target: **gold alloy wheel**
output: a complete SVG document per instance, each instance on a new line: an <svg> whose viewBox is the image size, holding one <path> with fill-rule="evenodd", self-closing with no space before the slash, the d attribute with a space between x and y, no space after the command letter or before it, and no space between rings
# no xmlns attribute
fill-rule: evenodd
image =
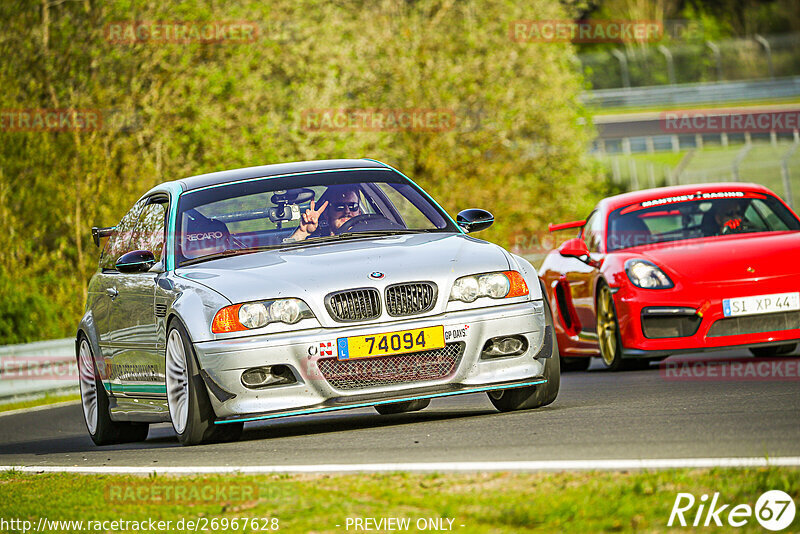
<svg viewBox="0 0 800 534"><path fill-rule="evenodd" d="M597 314L597 333L601 356L603 361L607 366L611 366L614 362L617 351L617 324L612 295L609 287L604 285L600 290L598 297Z"/></svg>

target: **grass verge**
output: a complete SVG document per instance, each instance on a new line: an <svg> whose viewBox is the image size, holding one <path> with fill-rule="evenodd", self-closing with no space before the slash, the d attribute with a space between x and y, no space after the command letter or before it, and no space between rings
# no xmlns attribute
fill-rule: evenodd
<svg viewBox="0 0 800 534"><path fill-rule="evenodd" d="M755 504L759 496L767 490L783 490L797 502L800 497L800 470L783 468L748 469L685 469L644 472L493 473L473 474L413 474L329 475L193 476L189 477L98 475L0 473L0 518L30 520L35 525L40 520L76 520L171 521L173 533L179 520L207 521L208 530L216 518L216 531L232 531L231 518L277 518L281 532L337 532L358 531L352 519L408 518L409 531L419 531L417 521L442 520L439 524L459 532L536 532L664 531L678 492L691 493L697 498L719 492L719 504ZM754 516L740 532L763 531ZM798 517L786 531L798 531L800 521ZM685 515L690 524L697 510L697 505ZM236 526L241 533L255 531L249 527ZM122 525L113 532L135 531ZM724 523L732 506L720 516ZM229 528L221 528L226 518Z"/></svg>
<svg viewBox="0 0 800 534"><path fill-rule="evenodd" d="M0 413L8 411L23 409L64 402L77 401L81 399L79 393L70 393L68 394L59 394L55 395L47 394L43 397L0 404Z"/></svg>

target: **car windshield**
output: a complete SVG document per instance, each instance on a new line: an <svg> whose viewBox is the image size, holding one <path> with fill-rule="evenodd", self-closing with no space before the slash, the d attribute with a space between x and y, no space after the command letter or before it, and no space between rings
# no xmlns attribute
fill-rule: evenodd
<svg viewBox="0 0 800 534"><path fill-rule="evenodd" d="M742 233L800 230L800 221L776 198L767 194L739 191L728 191L711 193L700 193L653 199L616 209L608 217L607 250L612 251L647 244Z"/></svg>
<svg viewBox="0 0 800 534"><path fill-rule="evenodd" d="M176 249L177 265L186 265L223 256L255 251L369 236L424 232L458 232L452 220L415 185L395 171L370 169L312 173L290 176L260 178L189 191L181 195L178 210Z"/></svg>

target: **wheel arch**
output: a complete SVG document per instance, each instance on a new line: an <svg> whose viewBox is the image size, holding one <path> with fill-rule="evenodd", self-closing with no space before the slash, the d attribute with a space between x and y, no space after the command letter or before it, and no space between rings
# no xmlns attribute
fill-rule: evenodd
<svg viewBox="0 0 800 534"><path fill-rule="evenodd" d="M229 300L223 297L219 293L209 290L187 288L172 302L164 319L165 339L169 322L176 318L182 323L192 342L210 341L214 339L211 328L214 316L220 309L231 304Z"/></svg>
<svg viewBox="0 0 800 534"><path fill-rule="evenodd" d="M106 368L105 362L99 342L99 335L92 311L88 310L82 318L78 326L75 336L75 357L79 358L81 337L85 337L90 346L91 351L96 370L100 373L100 381L108 396L113 396L108 386L108 377L105 372Z"/></svg>
<svg viewBox="0 0 800 534"><path fill-rule="evenodd" d="M545 288L537 271L529 261L513 253L507 253L510 257L510 266L512 269L516 267L522 275L528 285L530 290L534 280L539 281L539 290L542 294L538 296L531 294L531 298L546 298L546 293Z"/></svg>

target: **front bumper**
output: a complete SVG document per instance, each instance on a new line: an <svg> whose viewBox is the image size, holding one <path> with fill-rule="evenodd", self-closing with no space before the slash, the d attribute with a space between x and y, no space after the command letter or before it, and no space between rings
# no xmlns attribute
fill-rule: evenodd
<svg viewBox="0 0 800 534"><path fill-rule="evenodd" d="M337 328L323 328L196 343L195 349L203 376L208 386L211 401L219 423L280 417L423 398L531 385L543 374L545 357L550 357L552 350L552 332L546 335L544 313L534 313L533 301L447 313L431 317L413 318L365 326L344 326ZM323 360L335 359L337 338L390 332L443 325L446 332L461 332L447 343L463 343L459 357L450 372L444 376L418 379L412 373L405 375L408 380L387 384L365 382L345 387L335 380L329 381L319 364ZM291 384L252 389L244 386L241 378L244 371L250 368L283 364L289 368L297 381ZM528 349L520 355L481 360L481 352L487 340L495 336L524 336ZM382 358L357 360L374 364L386 368Z"/></svg>
<svg viewBox="0 0 800 534"><path fill-rule="evenodd" d="M797 287L796 281L788 286L784 276L777 280L768 280L727 283L723 285L699 284L691 289L671 290L642 290L623 286L614 295L622 341L624 357L653 357L686 352L697 352L776 345L800 340L800 312L791 312L733 317L725 317L723 310L723 299L744 296L764 295L789 291L789 287ZM667 310L671 308L684 308L678 315L686 320L677 329L682 331L680 336L654 337L657 330L652 328L655 322L650 322L651 328L645 328L645 321L653 319L652 310Z"/></svg>

